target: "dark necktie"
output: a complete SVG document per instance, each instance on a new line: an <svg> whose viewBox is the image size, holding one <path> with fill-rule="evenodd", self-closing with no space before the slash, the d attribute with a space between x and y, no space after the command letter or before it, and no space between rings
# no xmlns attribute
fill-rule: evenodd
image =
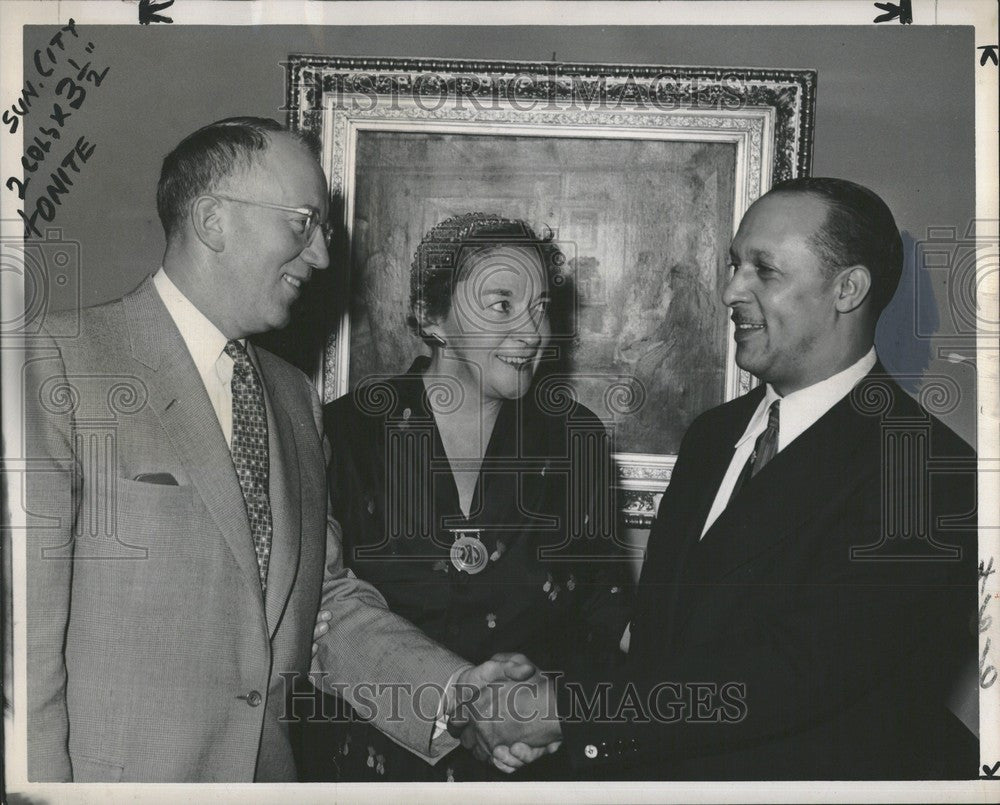
<svg viewBox="0 0 1000 805"><path fill-rule="evenodd" d="M231 454L238 477L247 511L258 562L261 589L265 590L273 530L269 498L269 456L267 419L261 383L244 346L239 341L228 341L224 351L235 361L231 383L233 421L232 426Z"/></svg>
<svg viewBox="0 0 1000 805"><path fill-rule="evenodd" d="M777 400L770 406L766 428L757 438L753 452L738 477L730 498L730 503L747 482L761 470L777 453L779 432L779 412L780 400Z"/></svg>

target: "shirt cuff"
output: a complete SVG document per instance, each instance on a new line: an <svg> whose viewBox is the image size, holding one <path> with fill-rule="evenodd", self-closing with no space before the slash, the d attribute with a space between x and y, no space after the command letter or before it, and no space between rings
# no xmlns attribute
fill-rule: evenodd
<svg viewBox="0 0 1000 805"><path fill-rule="evenodd" d="M467 665L458 669L450 676L442 693L441 699L438 708L431 740L432 744L436 741L443 735L448 734L448 729L453 712L448 712L454 708L454 702L449 707L449 695L453 688L454 684L459 676L466 671L475 666Z"/></svg>

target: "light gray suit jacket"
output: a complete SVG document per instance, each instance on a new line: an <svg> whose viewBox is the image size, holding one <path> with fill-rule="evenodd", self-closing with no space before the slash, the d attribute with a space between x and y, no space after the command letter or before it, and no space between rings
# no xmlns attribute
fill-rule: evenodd
<svg viewBox="0 0 1000 805"><path fill-rule="evenodd" d="M303 373L264 350L256 349L268 410L273 541L266 596L262 595L246 511L230 454L210 400L182 339L150 279L122 299L81 312L79 336L42 340L31 352L25 366L25 442L34 470L28 475L27 604L28 772L31 781L294 781L295 771L284 713L292 677L309 670L313 623L322 597L334 620L321 654L324 669L335 682L443 683L464 663L389 611L380 593L343 570L337 524L328 520L324 449L318 398ZM414 752L429 753L434 713L407 707L379 724ZM454 743L434 744L439 755ZM51 330L66 333L64 321Z"/></svg>

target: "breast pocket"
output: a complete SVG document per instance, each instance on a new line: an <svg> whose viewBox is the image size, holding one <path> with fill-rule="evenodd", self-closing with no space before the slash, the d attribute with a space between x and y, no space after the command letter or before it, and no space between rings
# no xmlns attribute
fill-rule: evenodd
<svg viewBox="0 0 1000 805"><path fill-rule="evenodd" d="M76 524L76 557L141 558L160 542L174 540L189 532L195 513L192 487L148 483L104 475L95 475L89 484L85 482L80 491L82 497Z"/></svg>

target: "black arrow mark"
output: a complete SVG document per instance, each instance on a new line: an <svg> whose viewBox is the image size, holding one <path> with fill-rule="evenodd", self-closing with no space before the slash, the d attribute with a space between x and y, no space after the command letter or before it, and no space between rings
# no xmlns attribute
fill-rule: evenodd
<svg viewBox="0 0 1000 805"><path fill-rule="evenodd" d="M1000 769L1000 760L991 767L984 764L981 768L987 777L991 778L995 777L998 769Z"/></svg>
<svg viewBox="0 0 1000 805"><path fill-rule="evenodd" d="M173 23L172 18L160 15L158 12L169 7L173 4L174 0L166 0L163 2L154 4L151 0L140 0L138 13L140 25L147 25L153 22Z"/></svg>
<svg viewBox="0 0 1000 805"><path fill-rule="evenodd" d="M912 9L911 0L900 0L899 6L891 2L879 2L873 3L877 8L885 12L874 19L875 23L887 22L898 18L901 24L912 24Z"/></svg>
<svg viewBox="0 0 1000 805"><path fill-rule="evenodd" d="M1000 64L1000 58L998 58L998 45L988 45L986 46L980 46L976 49L983 51L982 55L979 62L981 66L985 66L988 60L993 62L994 66Z"/></svg>

